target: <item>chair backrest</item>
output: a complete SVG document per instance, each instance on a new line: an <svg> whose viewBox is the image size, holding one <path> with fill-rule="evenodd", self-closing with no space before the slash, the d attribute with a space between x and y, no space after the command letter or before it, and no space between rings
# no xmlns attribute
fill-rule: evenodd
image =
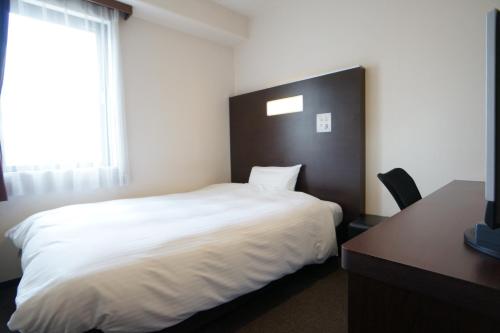
<svg viewBox="0 0 500 333"><path fill-rule="evenodd" d="M396 168L384 174L380 172L377 176L389 191L394 198L398 205L401 210L402 210L414 203L422 198L420 193L414 181L410 175L404 170L400 168Z"/></svg>

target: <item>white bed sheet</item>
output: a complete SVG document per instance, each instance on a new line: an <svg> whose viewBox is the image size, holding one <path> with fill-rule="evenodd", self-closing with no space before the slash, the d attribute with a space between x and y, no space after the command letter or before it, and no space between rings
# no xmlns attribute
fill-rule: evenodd
<svg viewBox="0 0 500 333"><path fill-rule="evenodd" d="M334 202L328 201L323 201L330 209L333 215L333 219L335 227L338 227L343 220L343 213L342 209L340 205Z"/></svg>
<svg viewBox="0 0 500 333"><path fill-rule="evenodd" d="M300 192L263 190L248 184L217 184L189 193L68 206L36 214L5 233L22 251L23 274L16 299L17 308L8 324L9 328L26 333L59 332L82 332L96 327L106 332L148 332L171 326L202 310L208 309L260 288L270 282L295 271L307 264L322 262L338 252L332 210L321 200Z"/></svg>

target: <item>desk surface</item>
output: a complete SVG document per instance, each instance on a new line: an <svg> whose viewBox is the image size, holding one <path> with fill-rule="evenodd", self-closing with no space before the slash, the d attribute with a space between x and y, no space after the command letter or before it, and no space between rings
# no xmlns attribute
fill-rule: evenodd
<svg viewBox="0 0 500 333"><path fill-rule="evenodd" d="M467 306L498 306L491 312L500 314L500 261L469 248L463 241L463 233L465 229L474 225L482 220L485 210L484 183L469 181L454 181L380 224L342 245L342 265L346 270L380 280L384 282L430 294L448 301L452 300Z"/></svg>

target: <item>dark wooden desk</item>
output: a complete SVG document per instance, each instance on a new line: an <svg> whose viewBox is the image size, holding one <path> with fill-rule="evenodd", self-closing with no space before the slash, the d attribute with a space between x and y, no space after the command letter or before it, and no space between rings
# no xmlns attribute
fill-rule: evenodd
<svg viewBox="0 0 500 333"><path fill-rule="evenodd" d="M483 182L454 181L392 217L342 245L342 267L348 271L348 323L350 332L500 332L500 261L475 251L463 244L463 231L483 219L485 207Z"/></svg>

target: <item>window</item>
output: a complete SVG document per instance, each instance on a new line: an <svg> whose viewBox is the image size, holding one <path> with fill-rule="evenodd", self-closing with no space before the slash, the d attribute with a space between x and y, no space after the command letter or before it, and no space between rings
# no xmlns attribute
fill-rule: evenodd
<svg viewBox="0 0 500 333"><path fill-rule="evenodd" d="M118 13L113 10L93 5L86 1L28 0L13 1L9 21L9 30L4 83L0 108L0 125L4 162L5 179L9 195L33 194L61 190L87 189L124 184L126 179L124 132L120 98L117 35Z"/></svg>

